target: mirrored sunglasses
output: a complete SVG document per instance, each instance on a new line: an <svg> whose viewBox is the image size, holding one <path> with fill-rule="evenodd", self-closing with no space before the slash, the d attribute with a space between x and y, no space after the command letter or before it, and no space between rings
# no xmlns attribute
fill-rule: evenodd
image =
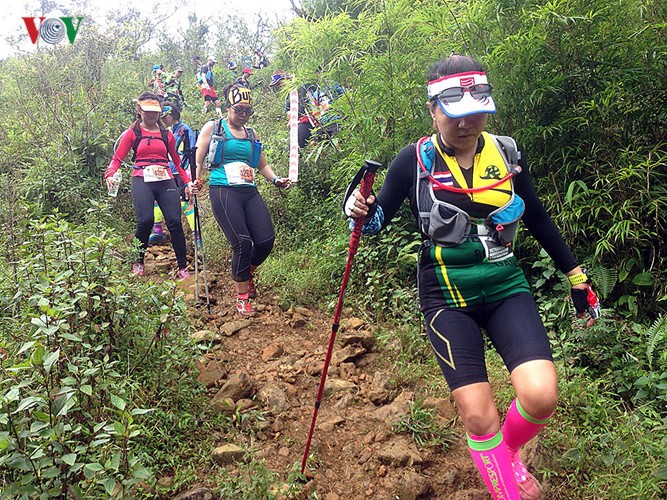
<svg viewBox="0 0 667 500"><path fill-rule="evenodd" d="M231 108L235 111L234 112L240 115L251 116L254 114L254 110L252 108L246 107L234 106Z"/></svg>
<svg viewBox="0 0 667 500"><path fill-rule="evenodd" d="M478 100L492 96L491 95L492 88L491 84L477 84L466 87L454 87L446 89L435 97L444 104L451 103L455 103L461 101L467 90L473 98Z"/></svg>

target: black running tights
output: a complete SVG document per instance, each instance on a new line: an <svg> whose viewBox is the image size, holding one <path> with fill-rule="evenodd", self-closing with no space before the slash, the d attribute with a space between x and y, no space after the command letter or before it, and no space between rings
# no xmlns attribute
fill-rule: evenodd
<svg viewBox="0 0 667 500"><path fill-rule="evenodd" d="M260 265L269 255L273 247L275 237L273 226L267 206L255 187L240 187L210 186L210 193L211 208L216 219L233 250L231 275L234 281L239 282L247 281L250 277L250 268Z"/></svg>
<svg viewBox="0 0 667 500"><path fill-rule="evenodd" d="M156 202L162 212L171 236L171 243L178 262L179 269L185 268L187 264L186 255L186 244L181 219L181 204L179 190L174 179L154 182L144 182L143 177L134 176L132 180L131 194L137 222L137 228L134 235L141 242L141 251L140 262L143 262L154 220L154 202Z"/></svg>

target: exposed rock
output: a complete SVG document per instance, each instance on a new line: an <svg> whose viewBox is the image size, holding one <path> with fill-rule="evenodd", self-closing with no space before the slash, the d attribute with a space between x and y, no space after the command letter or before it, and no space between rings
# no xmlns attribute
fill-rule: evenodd
<svg viewBox="0 0 667 500"><path fill-rule="evenodd" d="M346 393L348 394L343 394L339 400L338 400L334 406L334 408L335 408L339 410L345 408L354 404L354 394L352 394Z"/></svg>
<svg viewBox="0 0 667 500"><path fill-rule="evenodd" d="M201 372L199 376L197 377L197 381L205 385L207 388L214 387L218 381L224 378L226 374L219 366L217 362L213 361L210 361Z"/></svg>
<svg viewBox="0 0 667 500"><path fill-rule="evenodd" d="M174 500L213 500L213 493L207 488L203 487L199 487L183 493L174 498Z"/></svg>
<svg viewBox="0 0 667 500"><path fill-rule="evenodd" d="M301 315L297 313L295 313L292 318L290 322L290 326L295 329L300 328L304 328L302 327L306 326L307 322L306 318Z"/></svg>
<svg viewBox="0 0 667 500"><path fill-rule="evenodd" d="M303 316L308 317L312 315L312 313L309 309L302 307L298 307L298 306L293 308L293 312L297 313Z"/></svg>
<svg viewBox="0 0 667 500"><path fill-rule="evenodd" d="M370 390L367 395L369 400L376 406L386 405L392 401L393 395L389 391L382 389Z"/></svg>
<svg viewBox="0 0 667 500"><path fill-rule="evenodd" d="M243 412L253 408L257 406L257 404L254 400L245 398L241 398L243 399L239 399L236 403L236 409L241 412Z"/></svg>
<svg viewBox="0 0 667 500"><path fill-rule="evenodd" d="M381 447L376 453L376 458L382 463L387 465L402 466L410 466L422 464L422 459L416 447L403 438L398 437Z"/></svg>
<svg viewBox="0 0 667 500"><path fill-rule="evenodd" d="M357 370L355 364L351 362L345 362L340 364L339 368L340 370L340 378L348 380L352 377L357 375Z"/></svg>
<svg viewBox="0 0 667 500"><path fill-rule="evenodd" d="M380 356L380 354L375 352L368 352L355 360L355 364L357 368L362 369L366 368L376 362Z"/></svg>
<svg viewBox="0 0 667 500"><path fill-rule="evenodd" d="M280 413L291 409L291 404L285 392L279 387L275 385L268 384L259 388L257 392L257 398L270 407L274 413Z"/></svg>
<svg viewBox="0 0 667 500"><path fill-rule="evenodd" d="M358 331L354 330L352 331L346 331L341 334L338 338L339 344L343 346L348 345L359 345L364 347L367 351L372 349L375 342L375 338L371 331L361 330Z"/></svg>
<svg viewBox="0 0 667 500"><path fill-rule="evenodd" d="M346 419L342 417L336 417L332 419L321 423L318 426L319 429L325 432L329 432L333 431L336 426L339 426L345 423Z"/></svg>
<svg viewBox="0 0 667 500"><path fill-rule="evenodd" d="M191 334L191 338L196 342L208 342L212 341L215 342L219 342L222 337L218 334L212 331L213 330L204 329L203 330L199 330Z"/></svg>
<svg viewBox="0 0 667 500"><path fill-rule="evenodd" d="M265 362L281 357L284 353L284 349L281 345L277 344L271 344L262 350L261 359Z"/></svg>
<svg viewBox="0 0 667 500"><path fill-rule="evenodd" d="M357 317L350 317L342 321L342 327L347 331L352 330L356 330L364 326L366 323L365 321Z"/></svg>
<svg viewBox="0 0 667 500"><path fill-rule="evenodd" d="M367 449L363 450L359 457L358 462L361 466L362 465L369 461L373 454L372 450L367 448Z"/></svg>
<svg viewBox="0 0 667 500"><path fill-rule="evenodd" d="M390 373L381 371L376 371L373 376L371 387L374 389L384 389L388 390L393 389L394 385L391 380L392 376Z"/></svg>
<svg viewBox="0 0 667 500"><path fill-rule="evenodd" d="M452 467L445 471L442 471L438 474L437 479L438 484L448 485L450 488L456 484L462 483L465 479L465 473L461 474L462 471L456 467ZM476 471L472 466L469 471L474 475Z"/></svg>
<svg viewBox="0 0 667 500"><path fill-rule="evenodd" d="M386 466L384 465L380 465L376 471L376 474L375 472L376 477L385 477L387 474L388 470Z"/></svg>
<svg viewBox="0 0 667 500"><path fill-rule="evenodd" d="M295 383L298 372L295 367L290 364L282 364L278 366L277 373L279 377L290 384L294 384Z"/></svg>
<svg viewBox="0 0 667 500"><path fill-rule="evenodd" d="M243 372L239 372L230 376L222 387L213 398L212 402L214 403L220 399L229 398L235 401L252 396L254 389L253 383L249 376Z"/></svg>
<svg viewBox="0 0 667 500"><path fill-rule="evenodd" d="M207 357L203 356L195 360L195 368L201 373L205 368L209 361Z"/></svg>
<svg viewBox="0 0 667 500"><path fill-rule="evenodd" d="M395 422L400 420L404 416L410 413L412 405L413 392L405 391L398 396L391 404L379 408L371 415L376 419L387 422Z"/></svg>
<svg viewBox="0 0 667 500"><path fill-rule="evenodd" d="M245 453L243 449L234 444L228 444L215 448L212 454L212 460L217 463L221 465L230 464L230 463L242 461Z"/></svg>
<svg viewBox="0 0 667 500"><path fill-rule="evenodd" d="M381 443L389 441L393 436L394 435L393 433L388 426L384 426L377 430L375 437L375 442L377 443Z"/></svg>
<svg viewBox="0 0 667 500"><path fill-rule="evenodd" d="M397 490L397 497L401 500L416 500L429 494L432 488L432 487L428 479L422 475L416 472L407 470L401 476Z"/></svg>
<svg viewBox="0 0 667 500"><path fill-rule="evenodd" d="M232 398L220 398L218 399L213 399L211 402L211 406L215 409L225 414L233 414L236 410L236 405Z"/></svg>
<svg viewBox="0 0 667 500"><path fill-rule="evenodd" d="M422 403L422 407L428 409L434 409L438 415L442 417L447 420L453 419L457 416L457 412L454 404L447 399L441 398L430 397L425 399Z"/></svg>
<svg viewBox="0 0 667 500"><path fill-rule="evenodd" d="M325 386L323 392L323 396L327 397L336 393L347 392L358 392L358 387L353 383L339 379L330 378L326 380Z"/></svg>
<svg viewBox="0 0 667 500"><path fill-rule="evenodd" d="M220 333L226 336L231 336L240 330L248 326L248 320L238 320L224 323L220 328Z"/></svg>
<svg viewBox="0 0 667 500"><path fill-rule="evenodd" d="M331 362L334 366L336 366L342 363L353 359L366 353L366 349L362 346L354 344L356 345L347 345L341 349L336 350L332 353Z"/></svg>

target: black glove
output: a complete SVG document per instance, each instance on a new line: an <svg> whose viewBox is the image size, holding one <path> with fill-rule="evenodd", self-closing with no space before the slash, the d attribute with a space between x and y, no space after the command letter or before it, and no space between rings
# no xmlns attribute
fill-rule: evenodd
<svg viewBox="0 0 667 500"><path fill-rule="evenodd" d="M587 311L591 319L598 319L601 315L600 303L596 294L593 290L590 284L586 284L586 289L575 288L571 288L571 297L576 311L578 315L584 315Z"/></svg>

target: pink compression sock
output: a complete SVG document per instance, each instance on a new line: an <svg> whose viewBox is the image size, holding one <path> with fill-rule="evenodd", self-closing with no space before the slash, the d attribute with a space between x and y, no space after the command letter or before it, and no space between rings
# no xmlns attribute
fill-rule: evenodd
<svg viewBox="0 0 667 500"><path fill-rule="evenodd" d="M515 398L509 408L501 431L505 439L505 443L509 452L515 476L517 482L524 482L527 478L527 472L526 468L522 462L519 453L519 449L542 430L546 425L550 417L550 415L543 419L538 419L531 416L525 412L517 398Z"/></svg>
<svg viewBox="0 0 667 500"><path fill-rule="evenodd" d="M518 399L515 398L507 412L502 430L506 445L511 451L517 451L532 438L540 432L546 425L551 415L541 419L535 418L526 413L522 407Z"/></svg>
<svg viewBox="0 0 667 500"><path fill-rule="evenodd" d="M472 457L486 484L488 490L496 500L518 500L520 496L515 481L508 450L503 439L502 431L495 434L490 434L482 436L474 436L468 435L468 443Z"/></svg>

